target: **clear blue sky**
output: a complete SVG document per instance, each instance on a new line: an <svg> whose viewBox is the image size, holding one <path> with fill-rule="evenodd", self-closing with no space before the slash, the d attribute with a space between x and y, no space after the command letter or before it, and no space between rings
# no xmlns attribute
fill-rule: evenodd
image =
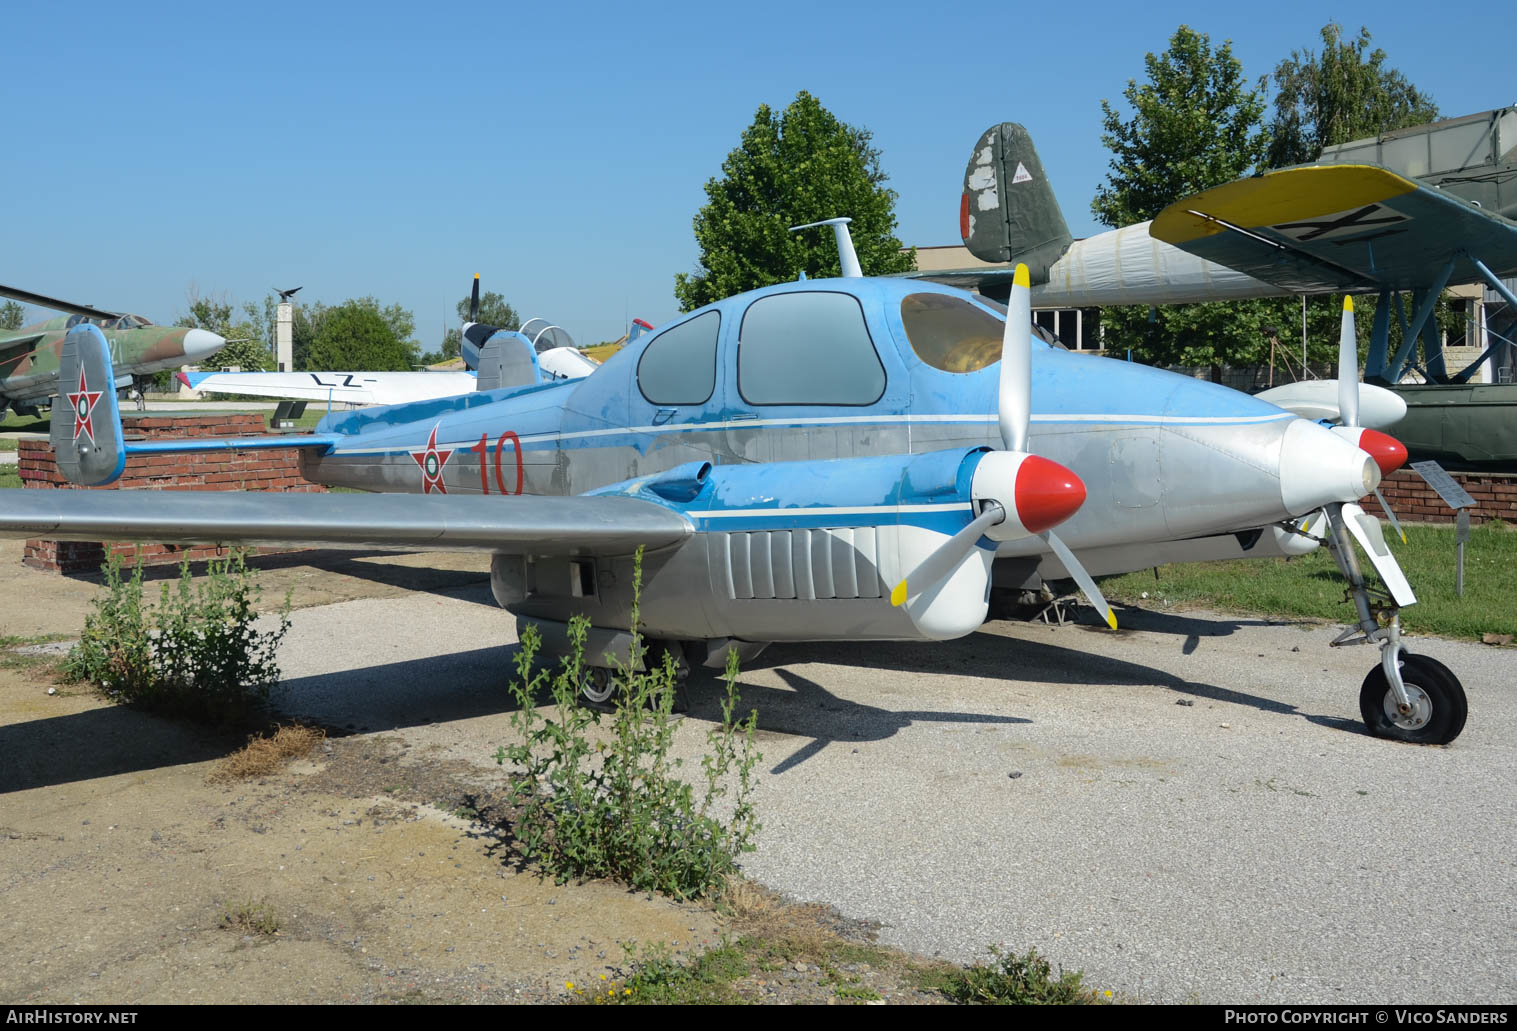
<svg viewBox="0 0 1517 1031"><path fill-rule="evenodd" d="M1233 45L1247 75L1256 79L1294 48L1318 47L1318 29L1331 17L1351 32L1366 24L1397 67L1453 117L1517 101L1497 22L1407 3L1259 3L832 4L824 2L746 4L397 4L13 4L0 18L7 44L0 94L10 154L4 163L0 282L171 322L184 308L187 288L254 301L274 287L305 286L300 300L339 301L366 293L413 310L423 348L433 348L475 271L522 312L559 321L583 344L619 336L629 315L660 323L677 313L671 283L698 258L690 226L704 189L760 103L782 108L804 88L845 121L871 130L898 198L899 238L912 245L957 244L957 202L968 150L987 125L1010 119L1030 128L1075 235L1096 231L1088 206L1108 162L1099 141L1102 98L1120 103L1122 89L1181 22Z"/></svg>

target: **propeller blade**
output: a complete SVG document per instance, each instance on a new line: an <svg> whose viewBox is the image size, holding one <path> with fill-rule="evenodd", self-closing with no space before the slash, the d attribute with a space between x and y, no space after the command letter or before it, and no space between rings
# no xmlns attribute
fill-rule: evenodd
<svg viewBox="0 0 1517 1031"><path fill-rule="evenodd" d="M1003 335L1003 347L999 383L998 416L1003 445L1007 451L1025 452L1029 432L1031 379L1030 278L1027 266L1019 263L1015 270Z"/></svg>
<svg viewBox="0 0 1517 1031"><path fill-rule="evenodd" d="M478 322L479 302L480 298L479 289L479 273L474 275L470 305L469 322Z"/></svg>
<svg viewBox="0 0 1517 1031"><path fill-rule="evenodd" d="M1054 532L1048 531L1040 535L1076 582L1087 599L1104 618L1110 628L1114 630L1118 628L1114 612L1087 571L1070 550Z"/></svg>
<svg viewBox="0 0 1517 1031"><path fill-rule="evenodd" d="M1377 486L1373 492L1376 499L1396 533L1400 536L1403 544L1408 543L1406 535L1393 510Z"/></svg>
<svg viewBox="0 0 1517 1031"><path fill-rule="evenodd" d="M1348 427L1357 427L1359 423L1359 393L1357 343L1352 298L1346 295L1344 299L1340 336L1338 394L1341 424Z"/></svg>
<svg viewBox="0 0 1517 1031"><path fill-rule="evenodd" d="M1382 582L1398 606L1405 607L1416 603L1416 597L1399 565L1384 540L1379 521L1370 516L1357 504L1346 503L1338 506L1343 524L1362 549Z"/></svg>
<svg viewBox="0 0 1517 1031"><path fill-rule="evenodd" d="M897 607L947 578L973 549L985 530L1005 520L1006 513L1000 504L988 503L983 513L942 544L891 590L891 605Z"/></svg>

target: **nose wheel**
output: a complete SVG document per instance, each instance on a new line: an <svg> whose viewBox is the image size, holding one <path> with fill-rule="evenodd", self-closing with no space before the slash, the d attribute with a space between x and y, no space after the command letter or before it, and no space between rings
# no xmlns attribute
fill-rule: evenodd
<svg viewBox="0 0 1517 1031"><path fill-rule="evenodd" d="M1463 729L1467 716L1467 699L1461 683L1447 667L1428 656L1402 653L1399 666L1406 697L1406 702L1399 701L1382 666L1378 665L1366 676L1361 689L1360 708L1366 726L1373 735L1417 744L1446 744L1455 739Z"/></svg>

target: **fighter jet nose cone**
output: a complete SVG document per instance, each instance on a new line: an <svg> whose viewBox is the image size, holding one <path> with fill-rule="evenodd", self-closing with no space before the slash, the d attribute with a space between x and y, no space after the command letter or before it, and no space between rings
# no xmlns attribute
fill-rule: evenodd
<svg viewBox="0 0 1517 1031"><path fill-rule="evenodd" d="M1393 437L1375 430L1365 429L1359 439L1358 446L1374 460L1382 475L1388 475L1405 464L1409 457L1406 447Z"/></svg>
<svg viewBox="0 0 1517 1031"><path fill-rule="evenodd" d="M1084 483L1076 474L1056 462L1034 455L1028 455L1017 470L1014 492L1017 517L1028 532L1036 534L1056 526L1071 517L1085 501L1087 493Z"/></svg>
<svg viewBox="0 0 1517 1031"><path fill-rule="evenodd" d="M225 345L226 340L218 334L200 329L190 329L185 335L182 346L186 360L192 362L211 355Z"/></svg>

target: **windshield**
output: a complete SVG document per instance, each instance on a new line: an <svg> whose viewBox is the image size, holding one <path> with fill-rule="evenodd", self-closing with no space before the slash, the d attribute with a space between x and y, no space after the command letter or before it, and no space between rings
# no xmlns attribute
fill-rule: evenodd
<svg viewBox="0 0 1517 1031"><path fill-rule="evenodd" d="M961 373L977 371L999 360L1001 355L1004 322L968 299L937 293L918 293L906 296L901 302L901 318L910 343L917 356L925 363L943 371Z"/></svg>

